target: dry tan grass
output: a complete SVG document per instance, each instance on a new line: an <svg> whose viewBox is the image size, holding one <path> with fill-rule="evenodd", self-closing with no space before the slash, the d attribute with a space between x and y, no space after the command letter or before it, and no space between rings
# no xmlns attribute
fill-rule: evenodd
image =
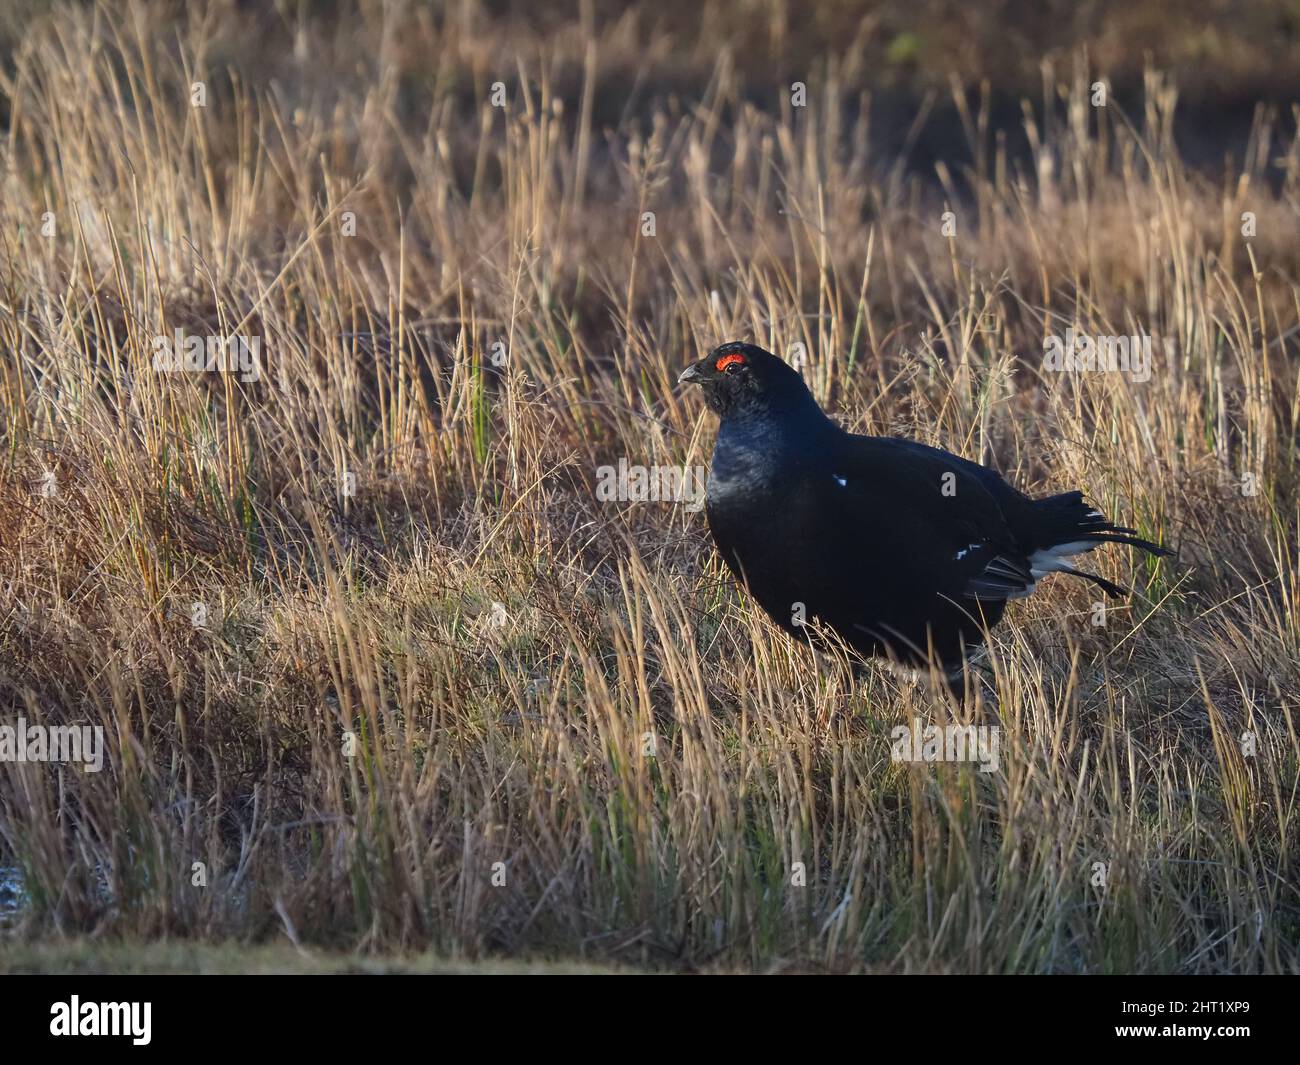
<svg viewBox="0 0 1300 1065"><path fill-rule="evenodd" d="M494 33L476 6L401 16L369 2L339 20L154 9L128 2L46 8L8 26L0 212L0 692L4 719L103 725L109 762L99 775L35 764L0 766L0 864L20 867L27 897L10 934L299 942L328 949L579 958L656 967L934 971L1295 971L1300 964L1296 869L1300 618L1297 537L1299 149L1261 116L1245 169L1216 182L1187 169L1173 146L1173 91L1159 78L1096 114L1081 63L1061 63L1059 113L1028 119L1033 166L999 150L976 98L965 113L974 164L925 182L872 151L850 59L810 71L806 109L772 86L764 108L731 50L687 49L627 18ZM1108 548L1099 572L1139 590L1094 627L1090 589L1057 579L1013 611L994 641L992 694L963 711L877 669L857 679L791 645L723 578L701 516L667 504L600 503L593 490L598 465L706 463L713 424L673 383L687 359L734 337L808 352L812 388L850 429L905 434L987 462L1037 493L1082 487L1114 515L1179 549L1159 566ZM1002 771L891 763L890 728L956 713L1003 728ZM1043 336L1070 328L1162 337L1152 379L1039 372ZM176 330L261 336L262 377L153 372L151 342ZM608 86L621 73L648 104L621 115ZM259 80L246 71L284 40L277 67ZM1258 235L1242 239L1241 212L1256 212Z"/></svg>

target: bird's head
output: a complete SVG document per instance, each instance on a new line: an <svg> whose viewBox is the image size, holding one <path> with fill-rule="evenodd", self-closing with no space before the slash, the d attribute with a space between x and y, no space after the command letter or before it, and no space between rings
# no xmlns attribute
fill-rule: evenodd
<svg viewBox="0 0 1300 1065"><path fill-rule="evenodd" d="M781 413L811 404L816 405L798 373L776 356L752 344L732 342L716 348L704 358L688 366L679 377L679 383L700 384L708 407L721 417L750 414Z"/></svg>

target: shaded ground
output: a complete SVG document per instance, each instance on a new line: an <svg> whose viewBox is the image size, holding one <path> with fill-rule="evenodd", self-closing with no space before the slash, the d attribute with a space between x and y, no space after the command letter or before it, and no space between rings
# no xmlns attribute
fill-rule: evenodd
<svg viewBox="0 0 1300 1065"><path fill-rule="evenodd" d="M571 961L452 960L427 956L396 958L369 958L294 948L291 944L276 946L215 945L172 942L98 942L79 940L69 942L21 943L7 945L0 955L0 974L164 974L187 975L251 974L258 975L283 974L316 975L347 974L447 974L484 975L495 974L606 975L631 971Z"/></svg>

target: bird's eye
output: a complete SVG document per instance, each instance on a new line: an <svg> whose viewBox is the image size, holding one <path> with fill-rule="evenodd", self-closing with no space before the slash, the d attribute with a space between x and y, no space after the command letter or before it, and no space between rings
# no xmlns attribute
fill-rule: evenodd
<svg viewBox="0 0 1300 1065"><path fill-rule="evenodd" d="M730 372L740 367L745 365L745 357L737 353L733 353L724 356L717 361L716 368L717 372Z"/></svg>

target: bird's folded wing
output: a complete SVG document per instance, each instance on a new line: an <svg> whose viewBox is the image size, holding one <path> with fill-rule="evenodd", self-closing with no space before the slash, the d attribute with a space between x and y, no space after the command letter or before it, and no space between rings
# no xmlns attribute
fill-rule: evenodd
<svg viewBox="0 0 1300 1065"><path fill-rule="evenodd" d="M981 600L1003 600L1022 597L1033 591L1034 577L1000 504L990 489L996 474L978 465L935 449L889 438L851 437L836 466L846 491L869 492L873 498L888 500L891 507L905 508L935 531L934 541L952 550L948 557L934 561L949 568L964 595Z"/></svg>

